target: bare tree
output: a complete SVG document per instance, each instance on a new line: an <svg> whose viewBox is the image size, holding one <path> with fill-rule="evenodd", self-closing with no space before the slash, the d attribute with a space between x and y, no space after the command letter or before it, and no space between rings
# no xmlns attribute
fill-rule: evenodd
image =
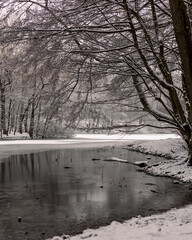
<svg viewBox="0 0 192 240"><path fill-rule="evenodd" d="M96 0L86 1L76 0L68 2L64 1L49 1L21 0L23 1L11 0L9 7L20 6L25 12L18 21L14 21L13 29L4 28L4 33L6 36L6 41L16 41L26 39L30 40L34 39L43 42L47 42L45 45L46 50L62 57L67 56L72 67L74 65L81 68L81 72L84 72L87 84L84 90L86 90L84 102L89 101L90 93L102 91L98 84L101 79L106 79L107 76L125 76L125 81L130 88L134 87L140 102L139 106L144 111L149 113L156 119L166 124L182 136L186 144L189 154L188 163L192 165L192 65L191 61L192 57L192 44L190 14L191 1L177 0L102 0ZM104 89L111 90L112 82ZM90 68L92 75L91 80L89 75ZM130 95L128 95L126 101L128 102ZM83 103L80 107L80 110L84 107ZM159 105L158 109L154 106Z"/></svg>

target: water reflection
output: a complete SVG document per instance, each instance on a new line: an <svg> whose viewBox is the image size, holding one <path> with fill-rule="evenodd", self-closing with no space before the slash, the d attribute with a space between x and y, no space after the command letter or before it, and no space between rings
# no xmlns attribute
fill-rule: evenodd
<svg viewBox="0 0 192 240"><path fill-rule="evenodd" d="M104 224L112 220L119 220L122 218L128 218L141 214L145 215L153 211L163 210L182 205L191 201L192 194L183 187L179 185L174 185L171 180L163 178L155 178L135 171L136 167L132 165L121 163L98 161L92 161L92 157L98 157L102 159L113 156L131 160L142 160L145 156L141 154L127 152L127 150L111 149L98 150L96 149L66 149L64 150L46 152L44 153L12 156L8 159L0 164L0 239L42 239L42 234L46 233L50 236L56 234L69 233L69 234L77 232L88 226ZM16 221L19 215L23 220L20 224Z"/></svg>

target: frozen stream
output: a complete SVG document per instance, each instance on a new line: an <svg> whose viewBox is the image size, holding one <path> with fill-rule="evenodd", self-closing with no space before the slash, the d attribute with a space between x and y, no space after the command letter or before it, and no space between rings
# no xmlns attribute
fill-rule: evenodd
<svg viewBox="0 0 192 240"><path fill-rule="evenodd" d="M108 224L113 220L121 221L139 215L149 215L153 213L184 205L192 201L192 194L188 187L178 184L173 184L172 180L167 178L153 177L136 171L137 167L133 165L122 163L101 161L111 156L126 159L133 161L146 160L148 156L134 152L130 152L125 149L108 147L103 149L66 149L12 156L0 163L0 239L13 240L41 240L55 235L70 234L75 234L89 227L95 227ZM162 159L153 157L149 161L161 161ZM99 158L100 160L93 161L92 158Z"/></svg>

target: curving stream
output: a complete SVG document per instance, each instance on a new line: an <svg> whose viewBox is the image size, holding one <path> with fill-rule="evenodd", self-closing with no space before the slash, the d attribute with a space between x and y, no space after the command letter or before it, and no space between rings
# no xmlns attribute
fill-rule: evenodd
<svg viewBox="0 0 192 240"><path fill-rule="evenodd" d="M78 233L89 227L96 227L107 224L114 220L121 221L139 215L143 216L158 212L164 211L173 207L178 207L186 204L192 201L192 193L187 186L180 184L173 184L172 180L167 178L149 176L144 173L135 171L139 167L129 164L114 162L107 162L102 160L111 156L126 159L133 161L146 160L149 156L134 152L130 152L125 149L119 148L89 149L73 149L55 150L45 152L11 156L0 163L0 239L13 240L40 240L57 235ZM162 161L162 158L152 157L149 161L155 162ZM99 158L100 160L92 160L92 158Z"/></svg>

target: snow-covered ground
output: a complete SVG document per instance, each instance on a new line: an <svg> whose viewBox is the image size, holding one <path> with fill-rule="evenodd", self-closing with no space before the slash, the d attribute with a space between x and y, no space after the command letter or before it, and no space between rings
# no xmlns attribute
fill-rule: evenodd
<svg viewBox="0 0 192 240"><path fill-rule="evenodd" d="M104 134L76 134L75 137L75 139L82 139L107 140L143 140L154 140L167 139L171 138L172 139L176 139L181 137L175 134L108 134L110 135Z"/></svg>
<svg viewBox="0 0 192 240"><path fill-rule="evenodd" d="M81 235L72 236L67 238L71 240L79 240L83 239L94 240L154 240L192 240L192 204L179 209L173 209L165 213L149 216L143 218L139 216L131 219L123 223L113 222L108 226L93 230L89 229L84 231ZM187 155L181 139L176 136L172 138L162 138L159 141L156 135L156 142L153 137L153 141L146 139L148 141L140 141L129 144L129 148L136 151L140 151L145 153L164 156L171 159L161 163L157 166L147 167L147 171L148 171L154 174L173 177L185 182L192 182L192 168L187 166L184 162ZM51 240L60 240L64 238L54 236Z"/></svg>

